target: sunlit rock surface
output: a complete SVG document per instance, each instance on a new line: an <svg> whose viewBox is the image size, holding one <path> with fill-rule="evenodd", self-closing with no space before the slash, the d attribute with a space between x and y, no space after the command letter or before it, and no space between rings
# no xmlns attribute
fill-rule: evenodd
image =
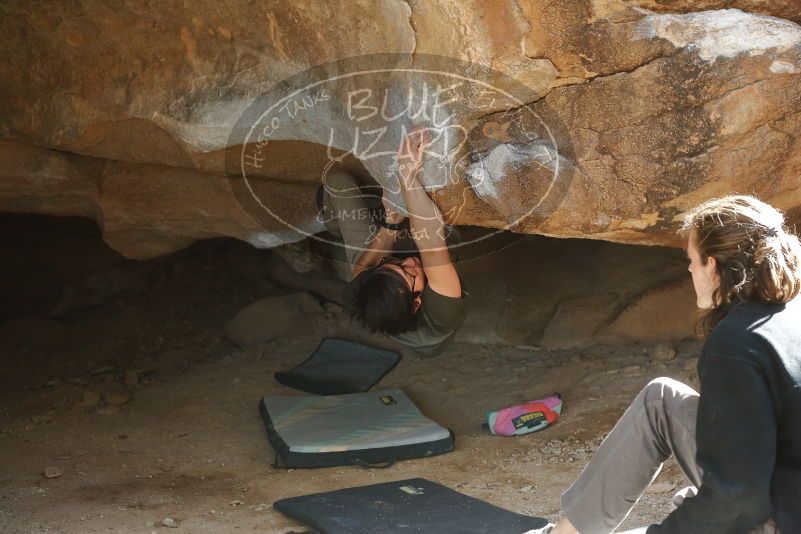
<svg viewBox="0 0 801 534"><path fill-rule="evenodd" d="M340 162L364 183L373 180L396 191L391 162L356 151L355 114L346 104L356 85L327 85L328 96L298 112L259 153L262 162L247 185L270 203L270 217L260 217L241 195L242 184L231 170L232 154L244 153L242 127L260 97L281 82L316 66L363 55L393 53L396 68L423 70L433 57L455 58L450 68L475 81L472 86L455 90L450 121L462 134L442 141L443 152L426 155L423 178L450 223L510 229L515 232L649 244L676 244L676 219L689 207L708 197L733 192L751 192L798 217L801 200L801 33L799 1L762 2L757 0L690 2L590 0L471 2L448 0L432 2L374 1L240 3L225 0L143 6L140 2L57 4L45 2L7 3L0 6L3 58L0 68L1 210L87 216L97 221L108 244L131 258L159 256L207 236L233 236L264 248L295 241L324 228L315 218L314 193L328 164L352 150L357 154ZM417 73L413 79L390 74L372 77L374 96L440 82L435 74ZM515 95L519 105L480 99L475 80ZM411 121L391 123L378 146L389 150Z"/></svg>

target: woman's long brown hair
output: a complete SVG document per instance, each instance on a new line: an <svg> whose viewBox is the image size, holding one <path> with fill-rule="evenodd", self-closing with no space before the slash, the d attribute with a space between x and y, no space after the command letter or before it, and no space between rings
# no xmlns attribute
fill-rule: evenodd
<svg viewBox="0 0 801 534"><path fill-rule="evenodd" d="M693 209L686 216L681 230L687 241L691 232L695 232L702 262L707 263L709 256L716 259L720 284L713 294L713 307L701 316L701 328L703 335L707 335L735 305L741 302L754 300L770 303L787 303L801 292L801 245L797 236L786 229L783 215L780 211L752 196L734 195L707 201Z"/></svg>

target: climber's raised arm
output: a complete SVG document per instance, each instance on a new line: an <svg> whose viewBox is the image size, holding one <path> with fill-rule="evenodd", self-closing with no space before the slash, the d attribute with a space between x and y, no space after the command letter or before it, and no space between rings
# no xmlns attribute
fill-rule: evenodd
<svg viewBox="0 0 801 534"><path fill-rule="evenodd" d="M460 297L462 294L460 281L449 252L444 235L444 222L441 211L428 194L419 179L418 174L421 168L423 152L431 140L427 127L418 127L409 132L403 140L398 150L400 188L409 214L410 231L418 249L429 286L438 293L450 297Z"/></svg>

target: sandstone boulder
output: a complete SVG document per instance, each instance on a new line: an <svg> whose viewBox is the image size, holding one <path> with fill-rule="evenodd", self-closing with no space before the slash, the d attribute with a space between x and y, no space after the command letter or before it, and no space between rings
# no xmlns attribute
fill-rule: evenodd
<svg viewBox="0 0 801 534"><path fill-rule="evenodd" d="M568 299L560 303L544 332L540 345L547 349L564 349L593 345L595 332L614 312L619 303L619 296L614 294L601 294L591 296Z"/></svg>
<svg viewBox="0 0 801 534"><path fill-rule="evenodd" d="M601 341L616 342L646 341L651 342L692 338L695 334L695 321L698 317L692 281L687 277L679 281L665 285L650 288L615 316L610 317L607 325L596 333L596 338Z"/></svg>
<svg viewBox="0 0 801 534"><path fill-rule="evenodd" d="M88 217L97 221L108 244L130 257L159 256L205 237L232 236L268 249L321 231L313 201L314 189L332 162L350 169L365 183L372 180L396 191L392 157L373 155L391 152L411 118L388 121L380 105L370 118L352 96L365 89L398 105L411 88L447 92L442 69L471 81L453 90L445 109L451 135L426 156L423 178L450 223L509 229L523 233L676 246L675 222L684 210L707 197L734 192L753 192L799 219L801 196L801 32L797 0L607 1L602 0L466 2L462 0L254 3L203 0L194 3L145 6L129 0L110 6L87 1L72 5L5 3L0 8L3 61L0 70L0 151L5 163L0 181L0 209ZM263 117L264 96L289 95L325 78L325 87L286 102L286 121L261 146L245 134ZM255 145L259 162L247 183L238 180L237 157ZM437 124L434 93L416 93L413 99L430 125ZM379 73L359 83L352 73L360 64ZM366 153L366 132L374 132L373 152Z"/></svg>
<svg viewBox="0 0 801 534"><path fill-rule="evenodd" d="M323 310L317 301L310 293L301 292L275 297L269 297L255 302L242 309L226 326L226 335L232 340L243 347L268 341L277 337L297 335L308 330L308 321L312 320L317 316L322 316Z"/></svg>

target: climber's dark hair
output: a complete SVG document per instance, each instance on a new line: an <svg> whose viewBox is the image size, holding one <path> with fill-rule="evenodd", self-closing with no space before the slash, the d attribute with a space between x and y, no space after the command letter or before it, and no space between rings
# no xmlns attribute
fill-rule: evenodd
<svg viewBox="0 0 801 534"><path fill-rule="evenodd" d="M352 306L354 314L367 328L371 332L380 332L392 335L415 329L418 325L419 315L415 309L414 301L417 294L410 290L404 278L397 272L393 270L377 266L368 269L359 274L354 281Z"/></svg>

